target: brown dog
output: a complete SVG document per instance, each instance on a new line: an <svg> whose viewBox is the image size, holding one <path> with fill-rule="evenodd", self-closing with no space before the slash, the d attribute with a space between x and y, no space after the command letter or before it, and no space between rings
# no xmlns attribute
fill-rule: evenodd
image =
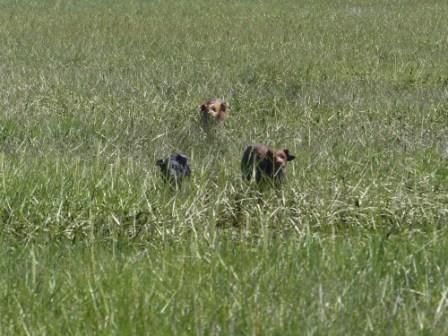
<svg viewBox="0 0 448 336"><path fill-rule="evenodd" d="M212 119L219 122L223 122L227 116L228 111L227 110L227 103L220 99L215 98L207 101L200 106L200 112L203 124L208 125Z"/></svg>
<svg viewBox="0 0 448 336"><path fill-rule="evenodd" d="M288 161L294 160L295 156L290 154L288 149L274 149L266 145L260 144L247 146L243 153L241 164L243 179L250 181L254 173L256 182L258 183L266 178L277 185L282 182L284 178L284 170Z"/></svg>

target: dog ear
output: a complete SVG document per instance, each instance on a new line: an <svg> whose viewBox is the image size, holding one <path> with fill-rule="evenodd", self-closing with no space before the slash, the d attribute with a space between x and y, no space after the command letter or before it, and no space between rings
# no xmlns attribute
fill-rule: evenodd
<svg viewBox="0 0 448 336"><path fill-rule="evenodd" d="M284 153L285 153L287 157L287 161L291 161L295 159L295 156L290 154L288 149L284 149Z"/></svg>

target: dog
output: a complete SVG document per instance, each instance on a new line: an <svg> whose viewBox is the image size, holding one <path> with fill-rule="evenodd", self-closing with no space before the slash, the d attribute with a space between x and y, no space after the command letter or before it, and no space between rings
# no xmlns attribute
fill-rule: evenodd
<svg viewBox="0 0 448 336"><path fill-rule="evenodd" d="M168 182L175 186L179 186L184 178L191 176L191 170L188 163L188 158L186 155L179 153L175 153L166 158L157 160L156 165L160 167L162 175L164 181Z"/></svg>
<svg viewBox="0 0 448 336"><path fill-rule="evenodd" d="M243 179L250 181L255 173L255 180L257 184L265 180L273 182L275 185L279 185L284 179L284 172L287 162L295 159L294 155L290 154L288 149L275 149L263 144L248 145L244 150L241 162L241 170Z"/></svg>
<svg viewBox="0 0 448 336"><path fill-rule="evenodd" d="M202 122L204 126L208 126L212 121L220 122L224 122L227 117L228 111L228 107L226 102L220 99L214 98L207 101L200 106L200 113Z"/></svg>

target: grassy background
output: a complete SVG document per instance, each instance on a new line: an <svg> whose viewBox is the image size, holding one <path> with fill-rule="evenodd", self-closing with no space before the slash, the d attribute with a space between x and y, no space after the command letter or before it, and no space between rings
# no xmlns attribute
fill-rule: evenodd
<svg viewBox="0 0 448 336"><path fill-rule="evenodd" d="M222 5L204 0L180 3L175 1L4 1L0 1L0 242L0 294L0 334L89 334L250 334L443 334L447 328L447 268L448 167L448 38L448 5L443 1L267 1L229 1ZM287 168L288 184L280 191L265 191L261 196L240 182L239 161L244 145L259 142L289 149L298 158ZM154 161L173 151L184 151L192 161L193 177L179 193L173 193L161 183ZM198 128L197 108L204 99L215 96L225 98L231 106L229 121L209 134Z"/></svg>

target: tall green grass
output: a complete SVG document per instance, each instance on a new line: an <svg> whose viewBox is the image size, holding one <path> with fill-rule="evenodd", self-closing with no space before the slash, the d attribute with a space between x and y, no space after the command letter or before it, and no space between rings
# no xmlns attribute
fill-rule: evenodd
<svg viewBox="0 0 448 336"><path fill-rule="evenodd" d="M2 295L1 316L1 330L2 334L181 334L285 334L289 335L306 334L444 334L447 327L446 316L447 240L446 233L436 233L429 237L421 234L404 235L388 239L376 234L365 235L353 234L338 236L307 235L301 238L277 239L233 239L220 233L213 238L192 236L181 241L167 240L148 241L145 245L124 245L119 241L111 245L61 244L53 243L11 248L3 243L0 267L5 271L0 286Z"/></svg>
<svg viewBox="0 0 448 336"><path fill-rule="evenodd" d="M181 3L173 1L6 1L0 1L0 247L2 279L1 334L42 334L112 334L443 334L446 329L446 256L448 121L447 4L442 1L257 1L233 1L220 4L202 0ZM241 182L239 163L244 145L260 142L288 149L298 157L287 167L287 182L281 190L258 190ZM193 176L176 194L160 181L155 160L179 150L191 157ZM206 132L199 127L197 111L202 100L215 96L228 100L231 110L225 125Z"/></svg>

